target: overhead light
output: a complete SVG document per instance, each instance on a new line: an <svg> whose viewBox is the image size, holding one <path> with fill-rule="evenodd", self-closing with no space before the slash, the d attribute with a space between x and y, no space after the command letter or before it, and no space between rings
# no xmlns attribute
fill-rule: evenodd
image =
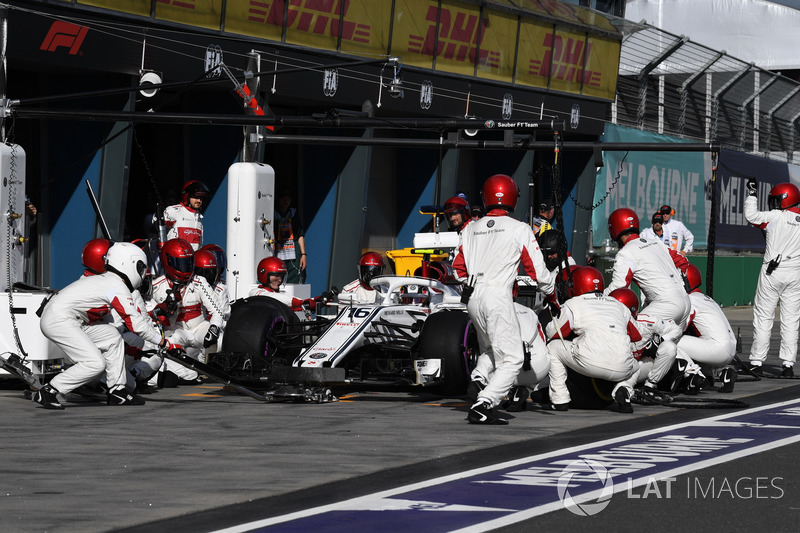
<svg viewBox="0 0 800 533"><path fill-rule="evenodd" d="M140 94L145 97L148 98L155 96L159 89L158 87L154 88L150 86L162 84L162 79L160 75L153 71L147 71L142 74L139 81L140 90Z"/></svg>

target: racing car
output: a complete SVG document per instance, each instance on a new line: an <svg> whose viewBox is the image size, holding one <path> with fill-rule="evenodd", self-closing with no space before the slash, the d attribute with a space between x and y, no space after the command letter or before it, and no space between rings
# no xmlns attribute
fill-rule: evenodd
<svg viewBox="0 0 800 533"><path fill-rule="evenodd" d="M341 301L333 307L339 311L327 316L318 311L313 319L310 313L302 320L286 306L274 299L264 296L245 298L234 302L230 319L226 326L220 353L212 354L210 362L241 382L253 386L260 382L269 382L271 374L286 366L306 370L315 381L325 381L326 371L332 376L341 376L344 369L344 383L411 385L433 387L443 395L462 395L466 390L470 373L479 354L477 335L461 298L460 287L436 268L433 276L378 276L369 281L379 294L376 304L351 304Z"/></svg>

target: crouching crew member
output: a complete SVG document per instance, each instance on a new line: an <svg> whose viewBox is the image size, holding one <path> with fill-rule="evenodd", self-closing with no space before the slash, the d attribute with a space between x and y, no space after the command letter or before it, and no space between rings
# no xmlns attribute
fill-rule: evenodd
<svg viewBox="0 0 800 533"><path fill-rule="evenodd" d="M120 333L112 323L99 323L113 309L119 314L128 329L148 341L171 349L171 344L163 338L159 331L137 311L131 293L139 287L147 267L147 258L140 248L130 243L115 243L106 254L106 272L98 275L84 276L63 289L48 302L42 314L40 325L43 334L61 348L74 365L52 379L50 383L35 393L32 399L47 409L64 409L56 394L65 394L92 381L106 370L108 377L108 405L129 405L134 403L133 398L125 391L126 377L124 362L124 342Z"/></svg>
<svg viewBox="0 0 800 533"><path fill-rule="evenodd" d="M633 322L630 311L616 299L603 295L604 281L601 273L593 267L581 267L572 272L572 286L569 299L564 303L559 314L546 327L550 357L549 388L550 404L544 404L544 408L557 411L568 411L570 395L567 385L567 367L585 376L616 382L612 395L620 412L632 413L633 409L630 400L638 374L638 367L632 353L631 341L639 340L640 336Z"/></svg>

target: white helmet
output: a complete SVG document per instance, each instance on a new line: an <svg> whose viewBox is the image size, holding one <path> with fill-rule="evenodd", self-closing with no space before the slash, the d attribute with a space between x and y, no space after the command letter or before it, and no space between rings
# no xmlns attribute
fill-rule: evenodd
<svg viewBox="0 0 800 533"><path fill-rule="evenodd" d="M119 275L126 283L131 291L137 289L141 284L143 276L147 269L147 258L143 250L134 244L125 242L119 242L112 245L109 249L106 255L106 265L107 269Z"/></svg>

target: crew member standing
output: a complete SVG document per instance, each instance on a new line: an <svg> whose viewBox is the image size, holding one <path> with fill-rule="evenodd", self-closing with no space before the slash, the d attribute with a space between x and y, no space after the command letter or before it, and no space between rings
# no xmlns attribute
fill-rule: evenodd
<svg viewBox="0 0 800 533"><path fill-rule="evenodd" d="M202 182L197 180L191 180L184 185L182 190L181 203L164 208L164 217L167 228L167 240L178 238L187 241L192 247L195 252L203 245L203 216L201 212L210 194L208 187Z"/></svg>
<svg viewBox="0 0 800 533"><path fill-rule="evenodd" d="M670 205L663 205L659 210L663 219L662 229L665 236L663 239L670 248L684 256L693 250L693 246L694 236L682 222L673 218L675 211Z"/></svg>
<svg viewBox="0 0 800 533"><path fill-rule="evenodd" d="M547 269L541 252L530 226L509 216L516 206L519 190L513 179L507 175L499 174L491 177L484 183L482 195L486 213L484 217L467 225L461 232L462 241L454 266L459 277L467 282L468 313L476 328L482 358L491 358L495 371L485 383L473 375L473 381L479 381L484 388L477 394L477 400L469 409L468 422L478 424L508 424L506 420L497 415L496 409L514 384L522 368L524 360L523 342L512 293L520 263L527 274L538 283L539 289L549 295L551 301L555 300L553 276Z"/></svg>
<svg viewBox="0 0 800 533"><path fill-rule="evenodd" d="M638 321L652 328L658 324L660 319L667 322L666 329L672 332L665 338L676 343L685 328L691 311L691 304L683 283L681 272L685 272L689 264L687 259L670 248L665 248L661 242L639 237L639 218L633 210L626 208L620 208L611 213L608 224L609 236L619 244L619 251L615 257L611 282L605 290L607 295L616 289L629 286L635 280L647 301L638 316ZM655 388L657 382L663 379L669 367L661 366L657 360L653 367L661 369L649 375L645 387ZM644 334L645 339L652 336Z"/></svg>
<svg viewBox="0 0 800 533"><path fill-rule="evenodd" d="M800 207L800 190L792 183L781 183L771 189L768 199L769 211L758 211L757 206L757 181L751 177L747 182L747 197L744 203L744 214L748 222L764 230L766 241L764 260L759 276L753 304L753 339L750 356L751 372L757 375L762 375L762 366L767 357L776 306L780 303L781 313L780 322L781 338L779 356L782 361L781 377L792 377L797 354L798 330L800 323Z"/></svg>
<svg viewBox="0 0 800 533"><path fill-rule="evenodd" d="M289 189L284 189L278 194L274 216L275 232L275 256L283 261L287 268L286 283L303 283L305 279L305 273L307 265L307 258L303 226L302 221L296 208L291 206L292 197Z"/></svg>

